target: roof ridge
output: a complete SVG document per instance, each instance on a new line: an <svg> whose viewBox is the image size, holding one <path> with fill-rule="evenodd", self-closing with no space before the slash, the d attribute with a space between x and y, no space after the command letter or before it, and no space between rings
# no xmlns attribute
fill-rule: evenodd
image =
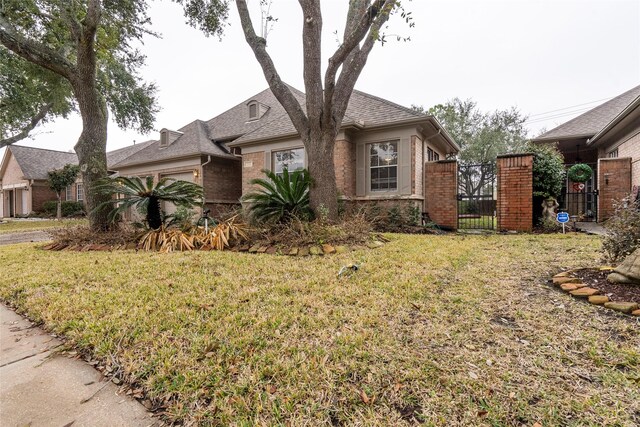
<svg viewBox="0 0 640 427"><path fill-rule="evenodd" d="M545 138L545 135L549 134L558 129L565 126L569 125L582 118L582 117L616 102L630 93L631 92L640 90L640 85L638 85L600 104L567 121L549 130L533 139L538 139ZM622 109L626 108L630 103Z"/></svg>
<svg viewBox="0 0 640 427"><path fill-rule="evenodd" d="M382 102L393 107L397 108L414 115L417 117L425 116L424 114L420 114L408 107L401 105L389 100L355 89L354 88L353 92Z"/></svg>
<svg viewBox="0 0 640 427"><path fill-rule="evenodd" d="M57 153L70 154L76 155L78 154L74 152L76 151L64 151L56 150L45 148L32 147L21 145L16 144L12 144L6 147L10 149L15 147L20 148L24 148L28 149L45 151L49 151Z"/></svg>

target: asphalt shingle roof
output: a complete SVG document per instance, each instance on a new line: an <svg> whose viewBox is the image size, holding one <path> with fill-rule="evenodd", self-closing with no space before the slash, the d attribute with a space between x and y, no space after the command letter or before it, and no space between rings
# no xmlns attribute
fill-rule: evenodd
<svg viewBox="0 0 640 427"><path fill-rule="evenodd" d="M410 109L381 98L356 90L354 90L351 97L343 120L343 124L359 123L366 128L406 120L422 118L427 117ZM281 115L253 131L242 136L233 141L233 144L237 144L295 134L296 130L287 114L284 111ZM304 98L300 102L303 104Z"/></svg>
<svg viewBox="0 0 640 427"><path fill-rule="evenodd" d="M67 152L16 145L12 145L7 148L14 157L22 170L25 179L45 180L48 179L48 172L56 169L60 169L69 164L78 164L78 159L75 152ZM136 144L119 149L107 152L107 164L110 169L117 162L119 162L145 148L155 141L147 141L147 142Z"/></svg>
<svg viewBox="0 0 640 427"><path fill-rule="evenodd" d="M25 179L43 180L48 178L47 172L52 170L59 169L68 164L78 164L77 155L74 153L35 148L16 145L12 145L7 148L14 157L22 170Z"/></svg>
<svg viewBox="0 0 640 427"><path fill-rule="evenodd" d="M128 157L122 161L113 165L114 169L125 167L130 165L167 160L177 158L200 155L211 155L219 157L236 158L227 149L223 144L214 142L211 137L206 123L201 120L196 120L178 130L183 133L174 141L169 145L165 147L160 147L160 141L154 141L141 150Z"/></svg>
<svg viewBox="0 0 640 427"><path fill-rule="evenodd" d="M534 141L538 140L563 139L573 137L590 137L596 134L608 124L636 98L640 95L640 85L639 85L610 100L555 128L535 138Z"/></svg>

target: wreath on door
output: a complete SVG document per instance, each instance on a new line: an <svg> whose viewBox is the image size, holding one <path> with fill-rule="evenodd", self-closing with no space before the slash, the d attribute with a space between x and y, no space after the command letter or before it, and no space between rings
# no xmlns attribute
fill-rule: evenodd
<svg viewBox="0 0 640 427"><path fill-rule="evenodd" d="M593 171L591 167L586 164L576 164L569 168L567 173L568 177L572 182L577 183L583 183L587 181L592 177Z"/></svg>

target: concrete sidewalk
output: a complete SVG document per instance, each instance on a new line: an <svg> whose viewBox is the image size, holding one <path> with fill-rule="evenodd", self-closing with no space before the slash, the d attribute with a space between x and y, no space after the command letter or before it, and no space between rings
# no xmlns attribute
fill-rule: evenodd
<svg viewBox="0 0 640 427"><path fill-rule="evenodd" d="M24 231L20 232L0 234L0 245L4 245L20 243L29 242L36 242L47 241L51 240L51 236L48 232L44 231Z"/></svg>
<svg viewBox="0 0 640 427"><path fill-rule="evenodd" d="M24 426L74 426L157 426L161 424L136 400L118 392L118 386L104 379L99 372L83 361L55 354L52 350L61 345L60 341L52 337L0 303L0 423L3 427Z"/></svg>

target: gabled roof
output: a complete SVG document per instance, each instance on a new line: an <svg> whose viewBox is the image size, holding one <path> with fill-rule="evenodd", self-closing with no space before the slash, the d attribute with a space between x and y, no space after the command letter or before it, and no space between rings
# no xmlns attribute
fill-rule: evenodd
<svg viewBox="0 0 640 427"><path fill-rule="evenodd" d="M155 142L154 140L150 140L137 144L135 144L122 148L108 152L107 153L107 165L110 167L122 161L136 153L146 147Z"/></svg>
<svg viewBox="0 0 640 427"><path fill-rule="evenodd" d="M75 152L67 152L16 145L10 145L7 149L2 164L0 164L0 177L4 175L5 161L9 153L15 158L23 173L24 179L44 180L48 179L48 172L56 169L60 169L69 164L78 164L78 159ZM145 148L156 141L147 141L147 142L136 144L119 149L107 152L107 165L110 170L116 162L121 161Z"/></svg>
<svg viewBox="0 0 640 427"><path fill-rule="evenodd" d="M7 149L15 159L22 170L24 179L32 180L39 180L48 179L48 171L62 168L68 164L78 164L77 155L74 153L28 147L17 145L11 145Z"/></svg>
<svg viewBox="0 0 640 427"><path fill-rule="evenodd" d="M211 137L206 123L201 120L196 120L178 130L183 134L169 145L165 147L160 147L160 141L153 141L145 147L122 161L113 165L114 170L124 167L139 164L154 162L200 155L209 155L236 159L236 157L229 152L223 144L214 142Z"/></svg>
<svg viewBox="0 0 640 427"><path fill-rule="evenodd" d="M640 85L639 85L569 121L533 139L535 141L555 140L575 138L590 138L599 132L619 114L636 98L640 95Z"/></svg>
<svg viewBox="0 0 640 427"><path fill-rule="evenodd" d="M621 112L610 122L594 136L587 141L587 145L599 145L606 142L608 136L613 134L625 126L633 123L637 126L640 122L639 120L640 116L640 96L638 96Z"/></svg>
<svg viewBox="0 0 640 427"><path fill-rule="evenodd" d="M374 127L413 120L428 120L429 116L424 115L392 102L354 89L348 105L343 122L343 126L354 125L364 129ZM297 133L288 115L284 111L281 115L253 131L236 139L228 145L233 146L256 141L293 135Z"/></svg>

